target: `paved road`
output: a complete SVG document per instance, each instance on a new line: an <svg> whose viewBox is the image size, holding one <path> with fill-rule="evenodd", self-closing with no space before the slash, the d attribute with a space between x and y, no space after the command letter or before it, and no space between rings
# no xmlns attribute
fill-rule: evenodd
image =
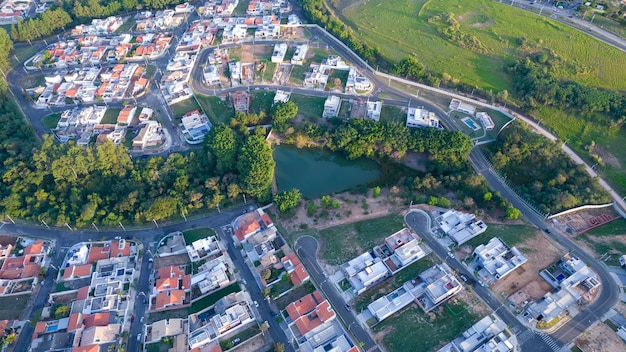
<svg viewBox="0 0 626 352"><path fill-rule="evenodd" d="M479 295L484 302L515 332L518 337L522 351L537 351L554 352L552 346L557 347L556 343L544 341L541 336L532 332L509 311L499 300L494 297L488 289L479 285L474 285L472 288L475 293ZM455 259L450 258L447 254L448 250L439 243L433 236L431 232L431 221L429 216L421 211L414 211L406 215L406 222L428 245L444 262L454 270L469 277L473 277L473 273L467 270L460 262Z"/></svg>
<svg viewBox="0 0 626 352"><path fill-rule="evenodd" d="M334 286L328 279L319 265L316 258L318 243L313 237L305 236L298 239L294 245L296 253L300 258L307 270L312 280L328 300L335 311L352 336L355 344L363 343L363 347L366 351L371 352L380 351L377 345L366 330L360 324L351 310L347 310L345 306L345 302L339 294Z"/></svg>
<svg viewBox="0 0 626 352"><path fill-rule="evenodd" d="M148 260L152 258L152 254L150 251L150 242L148 241L143 242L144 253L141 259L141 272L136 288L136 293L133 299L134 303L132 314L135 318L130 327L128 340L127 351L131 352L140 351L141 349L141 343L138 344L137 335L141 335L140 341L144 341L145 337L143 333L144 331L144 325L141 321L141 317L145 317L147 310L147 299L146 295L149 294L150 280L150 276L153 263Z"/></svg>

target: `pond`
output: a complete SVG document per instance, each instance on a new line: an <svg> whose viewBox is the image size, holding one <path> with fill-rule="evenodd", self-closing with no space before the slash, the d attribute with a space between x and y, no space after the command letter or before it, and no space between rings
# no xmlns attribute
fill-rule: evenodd
<svg viewBox="0 0 626 352"><path fill-rule="evenodd" d="M354 160L347 159L343 154L326 150L307 148L299 149L294 146L286 145L276 145L273 154L276 164L275 175L279 191L295 188L299 189L305 198L313 199L329 194L348 190L358 185L365 184L377 180L380 175L380 167L375 161L365 158L361 158Z"/></svg>

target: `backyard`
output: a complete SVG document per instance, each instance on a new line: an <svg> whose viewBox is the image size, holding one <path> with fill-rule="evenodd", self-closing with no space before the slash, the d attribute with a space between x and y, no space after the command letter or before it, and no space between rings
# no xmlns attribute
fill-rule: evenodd
<svg viewBox="0 0 626 352"><path fill-rule="evenodd" d="M192 303L188 313L197 313L213 305L220 299L231 293L242 291L239 283L234 283L220 290L210 294Z"/></svg>
<svg viewBox="0 0 626 352"><path fill-rule="evenodd" d="M216 233L213 229L209 228L197 228L195 229L184 231L183 234L186 244L188 244L188 245L196 241L216 234Z"/></svg>

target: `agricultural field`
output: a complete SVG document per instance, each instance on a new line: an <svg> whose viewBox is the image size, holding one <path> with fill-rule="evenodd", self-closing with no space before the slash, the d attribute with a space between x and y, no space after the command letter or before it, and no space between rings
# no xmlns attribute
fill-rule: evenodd
<svg viewBox="0 0 626 352"><path fill-rule="evenodd" d="M463 1L459 0L375 0L362 3L343 0L327 0L335 14L355 31L356 35L373 47L379 48L385 57L394 62L413 54L431 71L448 74L457 80L488 90L500 91L510 89L511 83L504 70L516 58L541 48L548 49L573 66L568 72L561 72L561 78L576 80L581 83L608 89L626 89L626 71L621 69L626 63L626 54L585 34L546 18L490 0Z"/></svg>

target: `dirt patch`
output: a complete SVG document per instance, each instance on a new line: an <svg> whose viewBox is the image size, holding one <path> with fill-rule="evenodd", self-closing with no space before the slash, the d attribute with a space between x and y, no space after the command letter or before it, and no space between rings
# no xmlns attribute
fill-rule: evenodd
<svg viewBox="0 0 626 352"><path fill-rule="evenodd" d="M54 299L54 303L57 304L64 304L69 303L73 301L77 298L77 292L71 292L73 293L69 293L57 296Z"/></svg>
<svg viewBox="0 0 626 352"><path fill-rule="evenodd" d="M599 323L590 329L585 331L575 340L575 344L584 351L626 351L626 344L610 327L603 323Z"/></svg>
<svg viewBox="0 0 626 352"><path fill-rule="evenodd" d="M264 335L259 335L248 340L244 343L237 346L236 348L232 349L232 351L241 352L247 352L266 351L269 349L271 341L269 337L267 342L264 338Z"/></svg>
<svg viewBox="0 0 626 352"><path fill-rule="evenodd" d="M621 243L626 243L626 235L602 236L594 236L586 235L589 240L593 243L598 244L603 244L611 246L616 242ZM588 252L594 254L595 258L605 254L611 255L614 258L616 258L623 254L618 250L614 248L610 248L606 253L598 253L595 247L591 245L585 240L577 239L576 243L582 247ZM600 248L606 248L605 246Z"/></svg>
<svg viewBox="0 0 626 352"><path fill-rule="evenodd" d="M600 157L605 164L618 168L621 168L621 164L617 158L607 151L597 145L595 145L592 150L592 153Z"/></svg>
<svg viewBox="0 0 626 352"><path fill-rule="evenodd" d="M491 313L490 309L476 297L476 295L468 291L464 290L455 296L455 298L465 303L466 305L471 307L471 311L474 315L482 317L487 315Z"/></svg>
<svg viewBox="0 0 626 352"><path fill-rule="evenodd" d="M242 47L241 60L242 63L250 63L258 61L266 56L271 54L273 50L272 46L266 45L245 45Z"/></svg>
<svg viewBox="0 0 626 352"><path fill-rule="evenodd" d="M502 297L507 297L511 303L515 305L523 303L532 299L537 300L541 298L552 289L552 286L548 283L539 275L539 271L543 270L563 255L564 249L549 240L542 234L538 234L534 238L528 239L521 244L517 246L528 259L526 263L504 278L495 283L492 287L493 291Z"/></svg>
<svg viewBox="0 0 626 352"><path fill-rule="evenodd" d="M425 153L407 152L400 160L401 163L413 169L424 172L428 172L426 166L428 159L428 155Z"/></svg>
<svg viewBox="0 0 626 352"><path fill-rule="evenodd" d="M16 237L8 236L0 236L0 246L6 246L10 244L13 245L15 244L17 239Z"/></svg>
<svg viewBox="0 0 626 352"><path fill-rule="evenodd" d="M171 256L155 258L154 265L156 271L160 268L175 265L187 265L189 262L189 256L186 254L175 255Z"/></svg>
<svg viewBox="0 0 626 352"><path fill-rule="evenodd" d="M393 213L397 213L404 207L402 199L399 198L395 188L390 189L381 189L381 193L378 197L374 198L370 189L366 195L357 195L346 192L335 195L332 198L339 201L339 207L336 209L325 209L328 215L321 216L319 209L315 216L307 216L307 206L309 202L304 202L295 210L295 215L282 221L282 225L290 232L300 231L303 228L314 228L321 230L339 225L351 223L369 219L381 217ZM319 200L314 200L314 202L319 206Z"/></svg>
<svg viewBox="0 0 626 352"><path fill-rule="evenodd" d="M587 209L563 215L552 219L553 224L563 232L572 237L582 234L592 229L603 225L620 217L619 213L611 206L595 209Z"/></svg>

